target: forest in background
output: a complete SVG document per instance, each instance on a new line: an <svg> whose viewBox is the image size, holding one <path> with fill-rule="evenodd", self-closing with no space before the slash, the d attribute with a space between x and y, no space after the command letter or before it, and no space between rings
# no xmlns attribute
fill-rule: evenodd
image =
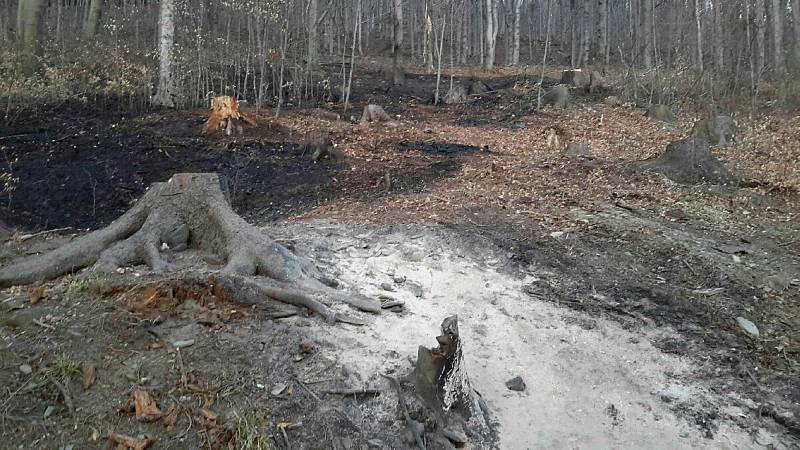
<svg viewBox="0 0 800 450"><path fill-rule="evenodd" d="M144 110L154 103L182 108L206 106L213 95L232 95L257 108L284 103L299 105L345 97L350 61L393 56L394 64L407 70L453 72L455 66L472 67L469 73L479 77L482 70L502 71L504 66L519 68L508 73L537 79L543 62L552 67L590 67L606 71L628 100L641 104L693 102L726 110L793 109L799 104L798 85L791 75L800 68L800 0L480 0L158 0L0 0L0 99L6 121L34 107L86 102L112 105L122 110ZM168 76L159 83L159 61L165 60L166 50L171 63ZM170 94L154 96L160 83Z"/></svg>

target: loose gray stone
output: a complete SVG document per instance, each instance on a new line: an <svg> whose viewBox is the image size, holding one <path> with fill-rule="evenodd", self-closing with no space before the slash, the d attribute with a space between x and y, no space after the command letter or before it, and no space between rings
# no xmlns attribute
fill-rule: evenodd
<svg viewBox="0 0 800 450"><path fill-rule="evenodd" d="M740 316L736 318L736 321L741 328L749 335L754 338L759 338L760 333L756 325L752 322Z"/></svg>
<svg viewBox="0 0 800 450"><path fill-rule="evenodd" d="M592 156L589 147L586 143L570 143L564 151L564 155L572 157L576 157L591 158Z"/></svg>
<svg viewBox="0 0 800 450"><path fill-rule="evenodd" d="M189 340L185 340L175 341L172 345L176 348L183 348L191 346L195 343L195 339L190 339Z"/></svg>
<svg viewBox="0 0 800 450"><path fill-rule="evenodd" d="M23 364L19 366L19 370L24 374L28 375L32 373L32 369L30 365L26 364Z"/></svg>
<svg viewBox="0 0 800 450"><path fill-rule="evenodd" d="M467 436L461 431L450 428L445 428L442 432L445 437L451 441L458 444L463 444L467 443Z"/></svg>
<svg viewBox="0 0 800 450"><path fill-rule="evenodd" d="M514 391L523 391L526 389L526 385L521 377L517 376L509 380L505 383L508 389Z"/></svg>
<svg viewBox="0 0 800 450"><path fill-rule="evenodd" d="M44 419L46 419L53 415L56 411L57 408L55 406L51 405L45 409L43 416Z"/></svg>

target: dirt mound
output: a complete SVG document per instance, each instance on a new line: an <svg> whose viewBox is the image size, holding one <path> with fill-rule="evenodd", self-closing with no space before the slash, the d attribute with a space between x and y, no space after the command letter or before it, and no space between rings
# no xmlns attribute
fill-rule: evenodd
<svg viewBox="0 0 800 450"><path fill-rule="evenodd" d="M663 154L655 158L642 162L641 167L645 170L658 172L677 182L687 184L699 184L703 183L718 184L729 184L737 182L737 178L710 152L710 142L695 137L671 142Z"/></svg>

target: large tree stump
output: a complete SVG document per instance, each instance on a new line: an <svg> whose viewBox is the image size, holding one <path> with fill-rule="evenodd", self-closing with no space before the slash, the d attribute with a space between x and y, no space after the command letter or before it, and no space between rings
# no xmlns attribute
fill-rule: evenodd
<svg viewBox="0 0 800 450"><path fill-rule="evenodd" d="M689 138L670 143L662 155L645 161L641 163L643 169L661 173L671 180L681 183L690 184L708 183L713 184L728 184L736 182L737 178L711 153L709 142L703 139Z"/></svg>
<svg viewBox="0 0 800 450"><path fill-rule="evenodd" d="M184 173L175 175L167 182L153 184L139 201L127 212L107 227L90 233L48 253L20 260L0 269L0 286L27 284L53 278L90 266L96 272L113 272L121 266L143 263L160 273L173 272L180 268L182 277L212 278L225 287L234 299L238 293L251 298L257 294L291 304L307 307L331 321L336 320L347 322L357 321L334 312L329 307L332 301L342 302L364 311L380 313L380 303L376 300L330 288L322 282L324 278L310 261L299 257L248 223L233 211L222 188L218 175L214 173ZM197 249L224 262L212 272L186 271L169 258L171 252L188 248Z"/></svg>

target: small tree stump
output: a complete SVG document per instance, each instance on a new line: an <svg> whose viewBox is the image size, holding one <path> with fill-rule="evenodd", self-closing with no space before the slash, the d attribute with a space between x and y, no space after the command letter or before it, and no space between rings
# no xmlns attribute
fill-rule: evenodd
<svg viewBox="0 0 800 450"><path fill-rule="evenodd" d="M567 85L563 84L559 84L550 89L544 96L543 100L545 104L554 106L560 108L566 108L568 104L570 98L569 89Z"/></svg>
<svg viewBox="0 0 800 450"><path fill-rule="evenodd" d="M391 121L391 118L384 110L380 105L372 104L368 104L364 109L360 121L361 123L378 122L384 122Z"/></svg>
<svg viewBox="0 0 800 450"><path fill-rule="evenodd" d="M649 106L646 116L654 120L671 123L675 121L675 116L673 112L667 106L659 104Z"/></svg>
<svg viewBox="0 0 800 450"><path fill-rule="evenodd" d="M231 135L235 129L239 135L243 133L242 121L252 126L257 126L256 120L240 110L239 105L236 99L230 96L220 96L213 99L211 103L211 113L207 121L201 131L201 135L206 135L216 131L224 130L226 135Z"/></svg>
<svg viewBox="0 0 800 450"><path fill-rule="evenodd" d="M604 90L607 88L605 79L600 72L593 70L571 69L562 71L561 83L569 86L577 88L589 93L592 93Z"/></svg>
<svg viewBox="0 0 800 450"><path fill-rule="evenodd" d="M489 86L484 82L480 80L476 79L470 82L468 89L468 95L480 95L484 94L490 90Z"/></svg>
<svg viewBox="0 0 800 450"><path fill-rule="evenodd" d="M451 89L450 88L444 97L442 101L446 104L462 104L467 102L468 100L466 89L462 86L458 84L454 84Z"/></svg>
<svg viewBox="0 0 800 450"><path fill-rule="evenodd" d="M605 104L612 107L619 107L623 105L623 101L618 97L613 95L605 98L604 101Z"/></svg>
<svg viewBox="0 0 800 450"><path fill-rule="evenodd" d="M562 71L561 83L567 85L577 87L588 86L589 82L588 74L581 69L570 69Z"/></svg>
<svg viewBox="0 0 800 450"><path fill-rule="evenodd" d="M734 120L727 116L715 116L708 119L704 119L700 120L695 123L691 132L691 137L703 139L710 141L711 145L723 147L727 146L733 142L738 131L737 126Z"/></svg>

